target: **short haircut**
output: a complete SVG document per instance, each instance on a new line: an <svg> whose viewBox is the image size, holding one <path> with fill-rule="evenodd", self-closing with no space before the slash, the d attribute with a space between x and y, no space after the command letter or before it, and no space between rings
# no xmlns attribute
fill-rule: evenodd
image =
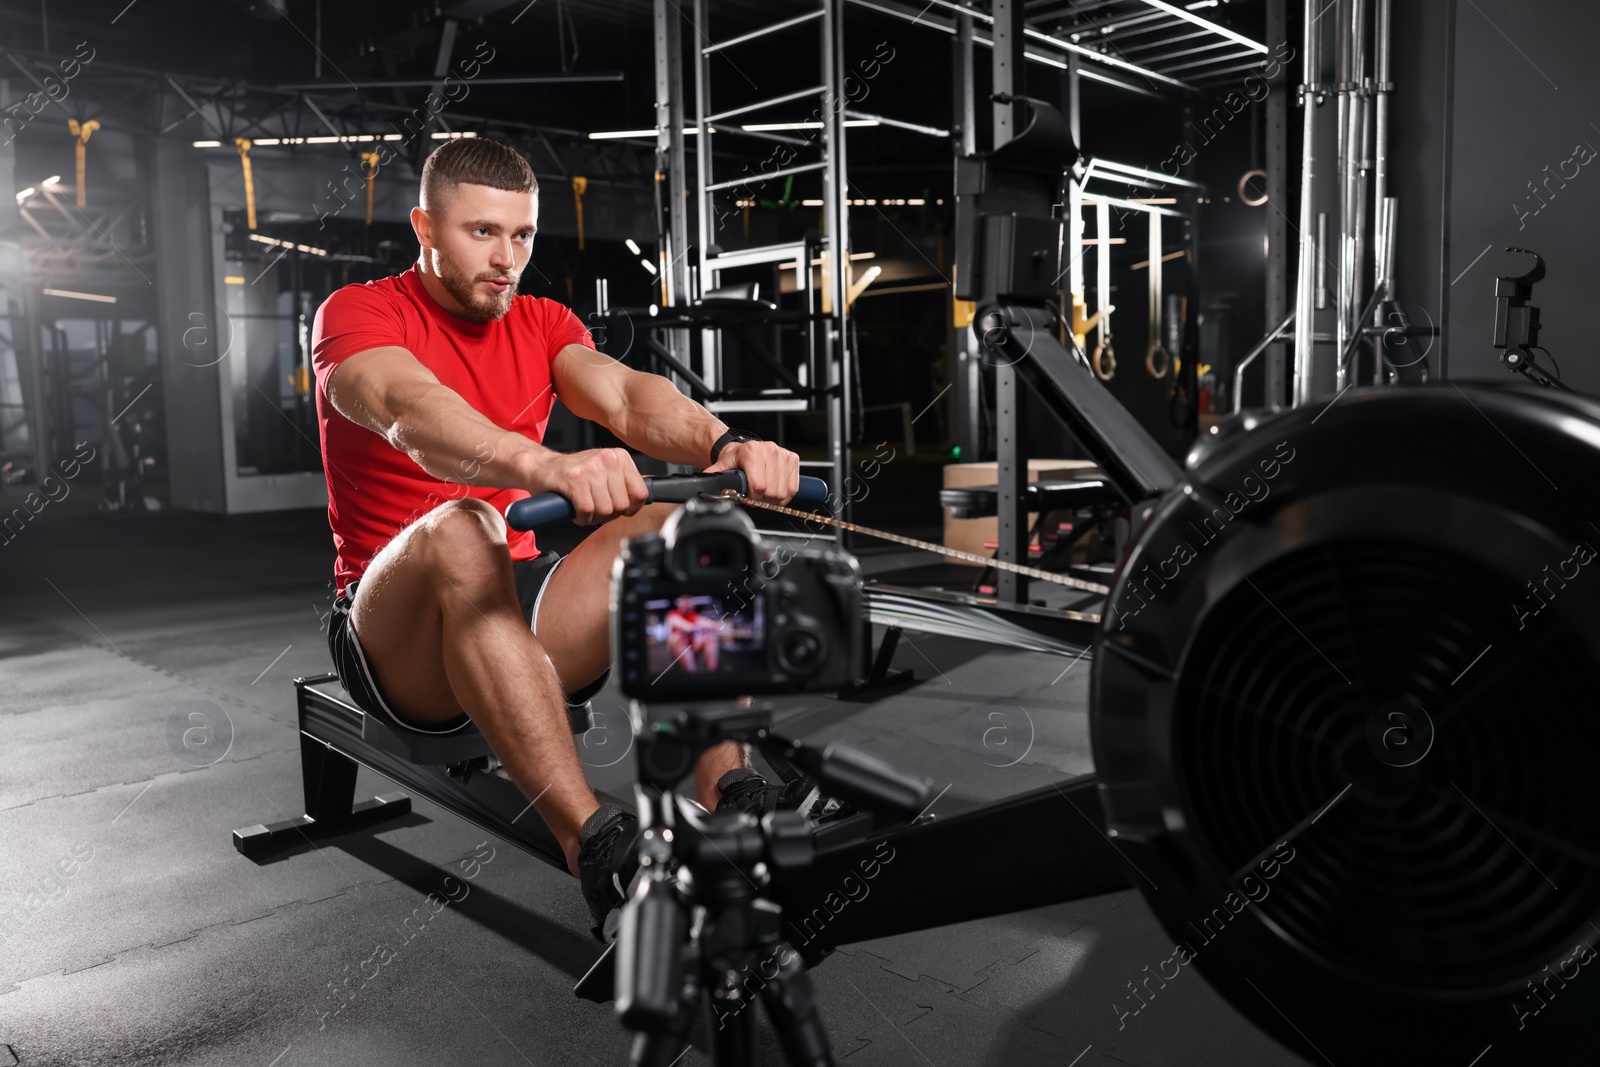
<svg viewBox="0 0 1600 1067"><path fill-rule="evenodd" d="M466 137L447 141L429 155L424 164L421 177L422 201L424 205L436 205L458 184L475 184L513 192L528 191L538 195L537 177L523 156L509 145L492 139Z"/></svg>

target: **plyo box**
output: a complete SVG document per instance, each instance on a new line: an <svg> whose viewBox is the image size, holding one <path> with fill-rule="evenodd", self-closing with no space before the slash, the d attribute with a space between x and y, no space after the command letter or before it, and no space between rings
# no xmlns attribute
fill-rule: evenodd
<svg viewBox="0 0 1600 1067"><path fill-rule="evenodd" d="M998 518L994 517L954 519L946 509L944 517L944 543L946 547L985 556L993 554L984 544L998 540ZM1028 464L1028 481L1069 480L1096 477L1100 471L1094 461L1065 459L1029 459ZM996 485L998 481L998 466L995 461L947 464L944 468L943 488L961 488L971 486ZM1028 520L1030 527L1037 519L1037 513L1029 513ZM977 566L964 560L950 560L954 562Z"/></svg>

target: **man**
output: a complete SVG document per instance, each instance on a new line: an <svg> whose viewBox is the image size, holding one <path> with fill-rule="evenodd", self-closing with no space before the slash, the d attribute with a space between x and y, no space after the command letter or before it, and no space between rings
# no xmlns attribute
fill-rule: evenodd
<svg viewBox="0 0 1600 1067"><path fill-rule="evenodd" d="M551 300L516 294L537 227L537 182L525 159L507 145L480 138L448 141L427 159L412 223L421 248L417 264L398 276L341 288L318 310L313 345L318 411L337 563L329 643L341 681L364 711L411 728L444 734L475 722L511 780L527 795L562 847L600 929L636 869L637 820L614 804L601 805L584 777L565 704L582 705L604 685L609 666L608 597L611 568L623 538L660 528L673 507L645 504L647 489L627 450L606 448L562 455L539 444L556 396L576 415L604 425L631 448L664 461L745 472L753 497L784 503L798 490L798 459L792 452L732 431L664 378L632 370L594 350L589 334L571 311ZM774 790L750 768L744 748L729 742L707 751L694 770L697 799L709 809L760 810ZM605 524L565 557L538 550L532 532L508 532L501 513L514 500L550 490L569 498L580 524Z"/></svg>
<svg viewBox="0 0 1600 1067"><path fill-rule="evenodd" d="M680 596L666 616L669 649L673 656L672 663L689 672L716 671L718 664L718 655L720 648L719 622L697 611L690 596Z"/></svg>

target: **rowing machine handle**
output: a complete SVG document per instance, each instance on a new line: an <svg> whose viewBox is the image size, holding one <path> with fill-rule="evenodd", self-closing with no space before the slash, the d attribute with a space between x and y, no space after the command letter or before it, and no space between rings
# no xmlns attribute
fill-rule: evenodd
<svg viewBox="0 0 1600 1067"><path fill-rule="evenodd" d="M745 476L741 470L735 469L709 475L682 475L645 478L650 494L648 502L680 503L704 495L715 495L731 489L742 496L748 491ZM513 530L527 530L574 517L574 510L570 502L562 495L553 492L535 495L515 502L506 508L506 521ZM828 495L827 483L815 477L800 476L798 491L790 502L797 505L825 503Z"/></svg>

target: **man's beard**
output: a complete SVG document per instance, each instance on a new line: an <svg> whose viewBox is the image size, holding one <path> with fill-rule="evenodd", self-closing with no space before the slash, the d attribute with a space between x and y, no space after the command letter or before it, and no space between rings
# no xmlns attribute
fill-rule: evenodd
<svg viewBox="0 0 1600 1067"><path fill-rule="evenodd" d="M473 275L461 269L455 261L441 251L435 249L435 261L441 283L462 308L462 316L473 322L486 323L500 319L508 312L517 294L517 275L493 273ZM476 283L492 279L504 279L512 282L503 292L486 295L476 289Z"/></svg>

